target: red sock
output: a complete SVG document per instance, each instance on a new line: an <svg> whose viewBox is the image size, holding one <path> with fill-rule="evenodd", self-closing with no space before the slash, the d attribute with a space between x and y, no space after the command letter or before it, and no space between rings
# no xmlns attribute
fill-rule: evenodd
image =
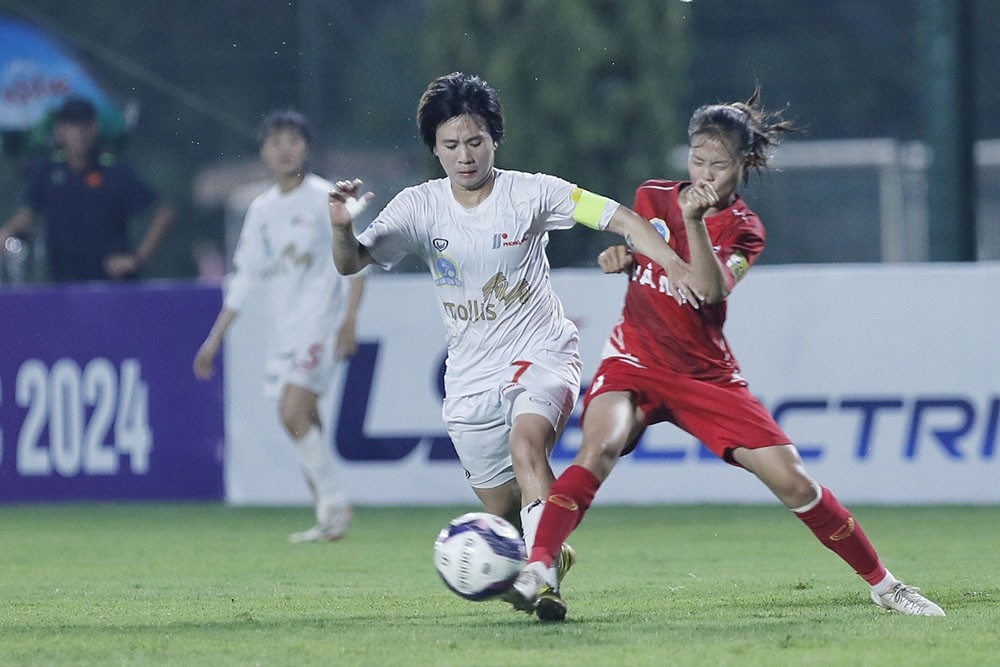
<svg viewBox="0 0 1000 667"><path fill-rule="evenodd" d="M530 557L530 561L541 561L547 568L553 564L565 540L579 524L592 502L597 490L601 484L601 480L583 466L572 465L563 472L553 484L543 510Z"/></svg>
<svg viewBox="0 0 1000 667"><path fill-rule="evenodd" d="M855 571L872 586L884 578L886 571L873 547L860 526L845 508L828 489L823 488L820 502L810 510L796 514L810 529L817 537L823 545L833 551L852 567Z"/></svg>

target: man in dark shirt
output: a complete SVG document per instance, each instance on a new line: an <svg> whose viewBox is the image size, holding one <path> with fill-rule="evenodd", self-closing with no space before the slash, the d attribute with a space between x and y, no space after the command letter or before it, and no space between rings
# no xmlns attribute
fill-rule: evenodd
<svg viewBox="0 0 1000 667"><path fill-rule="evenodd" d="M141 266L152 256L173 220L173 212L137 174L131 167L98 148L99 129L95 107L86 99L70 97L56 112L53 121L53 137L57 147L52 154L31 169L20 206L4 227L0 228L0 249L9 237L26 235L39 217L45 221L45 238L50 280L61 283L100 280L122 280L136 277ZM129 224L132 218L149 215L149 226L139 246L133 250L129 236Z"/></svg>

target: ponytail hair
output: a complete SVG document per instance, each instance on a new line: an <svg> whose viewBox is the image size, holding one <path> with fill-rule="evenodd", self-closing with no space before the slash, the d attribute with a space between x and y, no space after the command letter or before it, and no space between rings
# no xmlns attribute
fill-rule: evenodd
<svg viewBox="0 0 1000 667"><path fill-rule="evenodd" d="M698 108L691 117L688 128L689 145L696 136L703 135L723 141L737 151L737 158L744 168L743 181L747 181L751 171L760 172L767 168L770 157L768 150L778 145L783 134L798 131L791 122L781 118L780 112L768 112L759 106L761 89L758 83L751 97L744 102L707 105Z"/></svg>

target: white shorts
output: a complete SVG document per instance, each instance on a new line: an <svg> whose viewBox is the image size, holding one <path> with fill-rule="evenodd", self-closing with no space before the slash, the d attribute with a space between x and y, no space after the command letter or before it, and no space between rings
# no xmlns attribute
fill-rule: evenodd
<svg viewBox="0 0 1000 667"><path fill-rule="evenodd" d="M443 403L442 416L447 425L449 435L465 471L466 477L473 488L494 488L515 478L509 444L509 436L514 419L523 414L537 414L546 418L559 435L565 426L579 396L581 367L578 355L559 352L543 352L520 376L516 383L508 382L510 374L505 374L503 381L496 389L472 395L446 398Z"/></svg>
<svg viewBox="0 0 1000 667"><path fill-rule="evenodd" d="M285 385L290 384L307 389L319 396L323 395L328 388L336 368L333 339L321 343L317 343L298 349L269 355L265 361L263 394L266 398L278 399Z"/></svg>

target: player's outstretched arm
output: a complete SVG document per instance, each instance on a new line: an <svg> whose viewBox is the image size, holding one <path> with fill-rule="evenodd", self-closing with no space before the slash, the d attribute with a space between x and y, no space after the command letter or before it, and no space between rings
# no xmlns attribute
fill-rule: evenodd
<svg viewBox="0 0 1000 667"><path fill-rule="evenodd" d="M629 247L648 257L665 269L668 276L668 291L680 305L688 303L697 310L704 297L689 280L690 268L647 220L632 210L612 200L577 187L571 195L574 202L573 220L594 229L614 232L624 237Z"/></svg>
<svg viewBox="0 0 1000 667"><path fill-rule="evenodd" d="M706 299L705 294L692 279L691 268L669 245L647 220L634 211L620 204L613 214L606 230L622 235L630 248L648 257L665 269L668 276L668 291L681 306L688 303L697 310Z"/></svg>
<svg viewBox="0 0 1000 667"><path fill-rule="evenodd" d="M354 234L352 220L362 212L373 198L373 193L363 191L363 182L358 179L337 181L334 188L329 194L329 202L330 220L333 232L333 259L338 272L345 276L355 274L374 261L365 247L359 244Z"/></svg>

